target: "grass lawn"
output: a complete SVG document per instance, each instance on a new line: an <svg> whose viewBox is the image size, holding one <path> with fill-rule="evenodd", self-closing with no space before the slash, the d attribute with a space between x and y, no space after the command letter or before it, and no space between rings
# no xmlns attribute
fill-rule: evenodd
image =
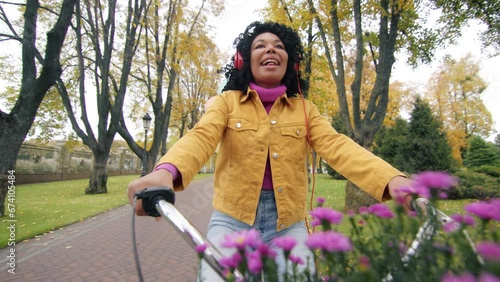
<svg viewBox="0 0 500 282"><path fill-rule="evenodd" d="M95 215L123 205L129 202L126 195L127 185L130 181L137 178L137 175L128 175L126 176L114 176L108 178L108 193L95 195L85 195L85 188L88 183L88 179L54 182L32 184L28 184L16 186L15 203L16 209L15 213L16 219L16 241L18 242L73 223L84 220ZM6 247L8 240L8 232L4 232L10 224L7 217L0 218L0 230L2 230L0 238L0 248ZM211 174L198 174L195 179L211 176Z"/></svg>

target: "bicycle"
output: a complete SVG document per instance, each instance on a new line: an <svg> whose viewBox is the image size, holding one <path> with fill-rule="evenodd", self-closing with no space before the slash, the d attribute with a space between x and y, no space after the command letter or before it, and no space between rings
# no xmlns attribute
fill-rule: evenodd
<svg viewBox="0 0 500 282"><path fill-rule="evenodd" d="M202 257L224 281L227 281L227 270L220 262L222 258L221 252L184 217L175 206L175 194L173 190L167 187L156 187L146 189L136 194L136 199L142 199L143 210L150 216L155 217L164 217L194 250L198 247L205 246ZM417 256L419 247L424 241L429 240L438 232L438 225L442 225L455 222L454 220L433 206L430 201L424 198L418 198L411 203L413 209L422 211L426 213L427 219L420 227L413 241L401 260L405 265L410 263L411 259ZM143 281L139 263L135 241L135 233L133 228L133 236L136 265L140 281ZM473 241L464 229L463 234L476 254L479 262L483 264L483 259L477 254ZM243 281L244 275L234 268L232 274L236 281ZM394 281L390 272L382 281L387 282ZM135 213L135 204L133 209Z"/></svg>

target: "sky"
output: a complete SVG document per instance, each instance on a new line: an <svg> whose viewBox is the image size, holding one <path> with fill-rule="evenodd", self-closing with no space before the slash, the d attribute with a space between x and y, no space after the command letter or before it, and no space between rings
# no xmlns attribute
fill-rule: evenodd
<svg viewBox="0 0 500 282"><path fill-rule="evenodd" d="M413 70L400 61L395 64L392 74L392 78L400 81L425 85L430 76L434 71L440 60L445 54L449 54L454 58L459 59L469 52L482 61L480 75L483 79L488 84L488 88L482 94L483 102L491 113L495 124L494 127L497 132L491 135L488 140L493 141L497 133L500 133L500 56L491 58L487 58L481 53L480 46L480 42L477 35L480 30L477 26L472 26L465 30L462 38L457 46L450 46L445 49L437 52L436 60L430 65L422 66L415 70ZM267 1L263 0L255 0L251 1L243 0L226 0L226 11L221 15L209 23L215 27L215 40L220 49L224 52L231 54L235 51L232 45L234 40L251 22L261 19L256 10L265 7Z"/></svg>

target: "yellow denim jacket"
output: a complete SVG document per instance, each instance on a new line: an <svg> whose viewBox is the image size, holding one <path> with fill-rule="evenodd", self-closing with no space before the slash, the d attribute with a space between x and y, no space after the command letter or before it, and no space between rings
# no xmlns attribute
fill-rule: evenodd
<svg viewBox="0 0 500 282"><path fill-rule="evenodd" d="M171 148L160 160L158 164L169 163L176 165L182 177L182 183L178 182L173 185L176 191L183 190L192 180L213 153L220 141L220 148L217 157L214 178L214 189L213 208L253 226L262 185L266 163L269 156L278 215L277 225L279 231L305 218L308 189L308 181L306 163L309 148L307 134L308 130L311 146L330 166L380 201L382 200L385 188L391 178L403 174L344 135L337 133L311 102L301 98L287 98L285 94L277 99L268 115L255 91L249 89L246 96L240 91L227 91L218 95L197 125Z"/></svg>

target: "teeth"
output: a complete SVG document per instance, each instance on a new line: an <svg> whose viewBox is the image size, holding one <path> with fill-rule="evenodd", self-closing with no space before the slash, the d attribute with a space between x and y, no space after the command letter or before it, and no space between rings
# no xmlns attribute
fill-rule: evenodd
<svg viewBox="0 0 500 282"><path fill-rule="evenodd" d="M278 62L275 60L266 60L263 64L263 65L267 65L271 64L278 65Z"/></svg>

